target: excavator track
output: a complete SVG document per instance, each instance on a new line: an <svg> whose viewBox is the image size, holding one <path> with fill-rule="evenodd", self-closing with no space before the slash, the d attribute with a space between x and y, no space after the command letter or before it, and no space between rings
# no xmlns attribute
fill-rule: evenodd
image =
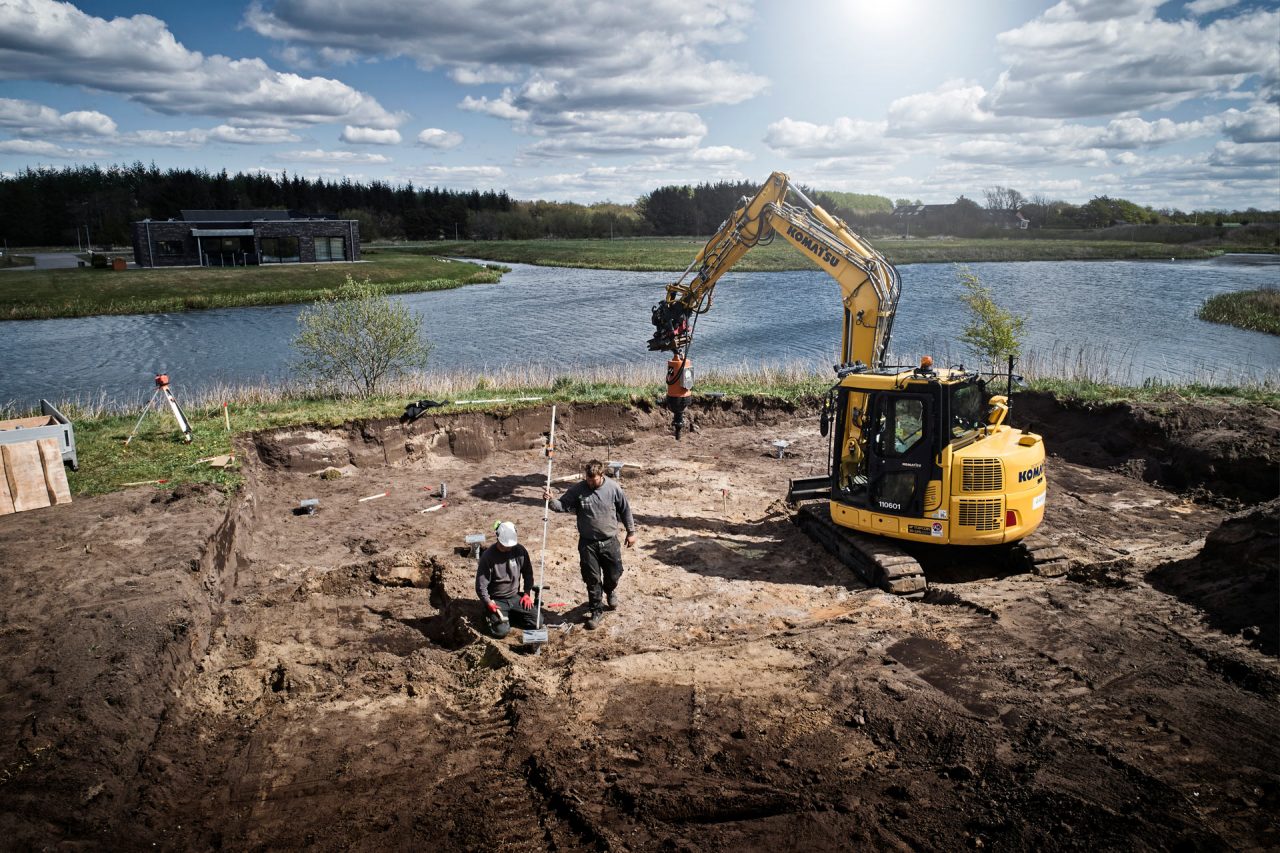
<svg viewBox="0 0 1280 853"><path fill-rule="evenodd" d="M1060 548L1041 533L1036 532L1020 541L1012 544L1009 552L1011 561L1016 569L1029 572L1042 577L1059 577L1069 570L1069 561L1066 555Z"/></svg>
<svg viewBox="0 0 1280 853"><path fill-rule="evenodd" d="M832 522L827 504L810 504L799 507L791 515L792 521L809 536L861 576L864 580L893 594L912 599L924 597L926 589L926 581L923 570L918 561L887 539L863 535L839 526Z"/></svg>

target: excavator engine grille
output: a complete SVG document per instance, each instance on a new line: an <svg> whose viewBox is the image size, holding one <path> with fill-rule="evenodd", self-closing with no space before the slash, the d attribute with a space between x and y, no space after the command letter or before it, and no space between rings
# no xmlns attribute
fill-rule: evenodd
<svg viewBox="0 0 1280 853"><path fill-rule="evenodd" d="M941 481L934 480L929 482L926 491L924 502L925 509L931 510L937 508L941 501Z"/></svg>
<svg viewBox="0 0 1280 853"><path fill-rule="evenodd" d="M993 531L1001 529L1003 518L1003 501L999 498L994 499L960 499L959 504L959 517L958 524L963 527L970 527L980 531Z"/></svg>
<svg viewBox="0 0 1280 853"><path fill-rule="evenodd" d="M978 492L1003 491L1003 466L1000 459L992 458L962 459L962 492Z"/></svg>

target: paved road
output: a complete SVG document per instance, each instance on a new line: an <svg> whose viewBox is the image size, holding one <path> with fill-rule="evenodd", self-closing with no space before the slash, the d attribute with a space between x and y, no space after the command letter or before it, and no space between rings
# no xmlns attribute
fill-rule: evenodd
<svg viewBox="0 0 1280 853"><path fill-rule="evenodd" d="M76 268L80 260L75 253L44 253L34 255L34 269L40 269Z"/></svg>

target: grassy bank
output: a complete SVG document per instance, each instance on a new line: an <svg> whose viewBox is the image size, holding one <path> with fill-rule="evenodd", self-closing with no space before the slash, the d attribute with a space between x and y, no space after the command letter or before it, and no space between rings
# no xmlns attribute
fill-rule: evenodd
<svg viewBox="0 0 1280 853"><path fill-rule="evenodd" d="M1258 290L1219 294L1207 300L1198 311L1198 317L1207 321L1232 325L1244 329L1280 335L1280 290L1272 288Z"/></svg>
<svg viewBox="0 0 1280 853"><path fill-rule="evenodd" d="M559 240L442 242L426 244L415 250L451 256L540 265L637 271L680 271L686 268L705 243L705 238L641 238L609 240ZM871 241L894 264L1005 261L1066 260L1197 259L1213 256L1218 253L1194 246L1133 242L1014 239L1004 240L966 239L906 239L892 238ZM813 268L810 260L780 237L747 253L734 269L740 271L778 271Z"/></svg>
<svg viewBox="0 0 1280 853"><path fill-rule="evenodd" d="M199 309L310 302L326 291L339 287L349 273L358 279L367 278L393 293L447 289L475 283L491 283L500 280L501 270L450 261L422 251L374 250L366 253L366 263L295 264L232 268L132 269L120 272L87 268L5 272L0 278L0 319L6 320L169 312Z"/></svg>
<svg viewBox="0 0 1280 853"><path fill-rule="evenodd" d="M385 393L370 399L313 396L304 387L270 386L218 388L182 402L196 433L193 444L182 445L169 414L148 414L138 435L126 449L124 442L137 420L138 406L124 406L110 401L62 402L59 406L74 422L81 470L68 473L74 495L83 496L116 491L131 483L164 480L150 486L167 489L183 483L210 483L229 488L239 483L236 471L211 468L197 460L232 452L233 439L267 428L308 425L331 427L353 422L399 417L408 402L423 398L452 402L431 412L442 414L480 410L502 410L560 402L603 402L656 401L662 396L661 366L655 363L559 375L533 366L500 373L425 374L401 379ZM1029 387L1087 401L1152 400L1171 403L1218 397L1280 408L1280 382L1233 388L1206 382L1177 385L1150 382L1134 387L1065 371L1056 376L1032 377ZM832 384L829 372L816 373L805 366L782 366L766 368L739 368L700 376L698 394L739 398L751 395L792 401L815 400ZM467 403L457 401L502 399L539 396L540 401ZM227 401L231 430L226 429L221 402ZM25 412L0 410L0 417L20 416Z"/></svg>

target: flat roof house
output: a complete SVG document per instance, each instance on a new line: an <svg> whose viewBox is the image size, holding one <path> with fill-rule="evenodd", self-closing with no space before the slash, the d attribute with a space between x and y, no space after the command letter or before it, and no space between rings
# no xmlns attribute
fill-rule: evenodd
<svg viewBox="0 0 1280 853"><path fill-rule="evenodd" d="M276 210L182 210L182 220L145 220L132 223L135 262L141 267L186 266L242 266L279 263L306 263L359 260L359 226L357 221L302 215L294 211Z"/></svg>

